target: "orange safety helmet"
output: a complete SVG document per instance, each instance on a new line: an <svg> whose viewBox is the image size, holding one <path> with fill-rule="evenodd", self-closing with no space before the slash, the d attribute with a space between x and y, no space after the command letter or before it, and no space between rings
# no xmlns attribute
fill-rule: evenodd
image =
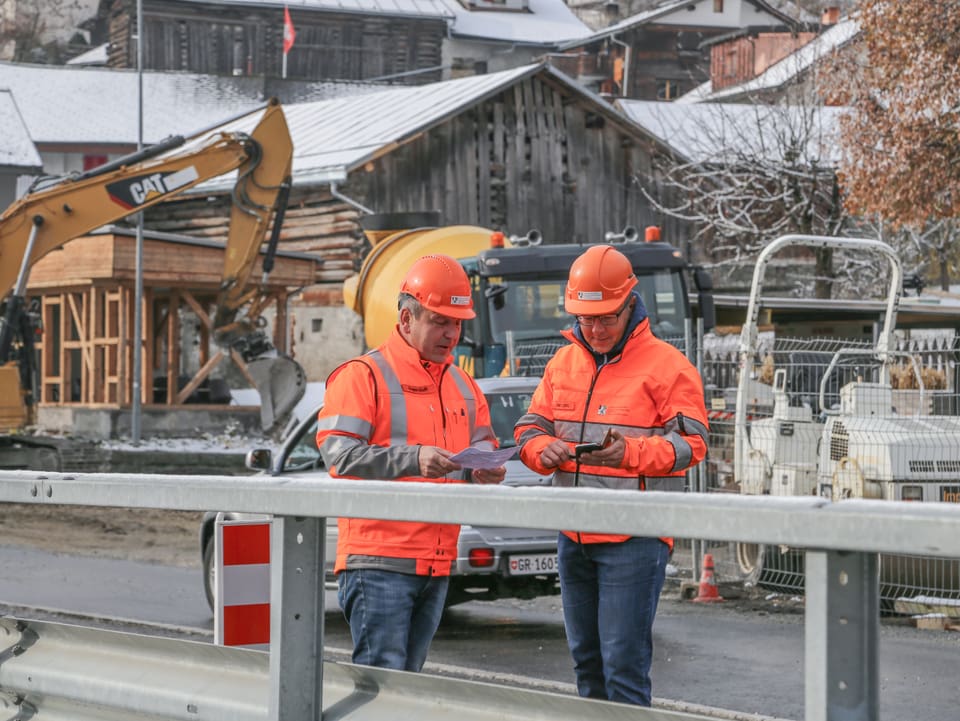
<svg viewBox="0 0 960 721"><path fill-rule="evenodd" d="M451 256L439 254L432 254L419 258L409 270L402 283L400 292L411 295L426 309L454 319L467 320L475 318L470 282L462 266Z"/></svg>
<svg viewBox="0 0 960 721"><path fill-rule="evenodd" d="M625 303L631 291L638 282L628 258L621 252L609 245L597 245L589 248L575 260L571 267L565 293L565 309L568 313L576 315L604 315L617 312Z"/></svg>

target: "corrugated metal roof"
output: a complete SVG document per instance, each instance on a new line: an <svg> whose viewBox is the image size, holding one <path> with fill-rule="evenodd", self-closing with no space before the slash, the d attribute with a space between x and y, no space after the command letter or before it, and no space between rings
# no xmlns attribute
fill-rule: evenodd
<svg viewBox="0 0 960 721"><path fill-rule="evenodd" d="M840 158L839 119L848 109L840 107L809 107L711 103L682 105L652 101L618 100L617 104L625 115L687 159L699 163L723 163L745 156L776 163L784 162L783 151L791 148L791 136L806 140L799 163L816 164L821 167L835 167Z"/></svg>
<svg viewBox="0 0 960 721"><path fill-rule="evenodd" d="M35 143L84 144L119 144L136 145L138 136L137 73L131 70L45 66L0 62L0 88L8 88L16 100ZM150 145L172 135L207 126L241 111L254 108L263 102L263 78L233 77L165 72L145 72L143 76L144 142ZM363 92L377 87L354 83L315 83L308 88L328 96Z"/></svg>
<svg viewBox="0 0 960 721"><path fill-rule="evenodd" d="M3 136L0 140L0 166L10 166L23 168L25 172L39 170L42 166L41 158L35 147L12 94L7 90L0 89L0 126L3 130Z"/></svg>
<svg viewBox="0 0 960 721"><path fill-rule="evenodd" d="M506 71L411 87L403 86L359 95L306 103L288 104L284 108L294 143L294 179L297 186L343 180L347 173L412 137L511 85L523 77L533 74L544 66L535 64ZM249 131L260 118L257 114L234 123L223 129ZM207 191L229 187L233 181L227 175L202 186Z"/></svg>
<svg viewBox="0 0 960 721"><path fill-rule="evenodd" d="M473 38L531 45L553 46L559 43L589 36L592 31L567 6L562 0L529 0L528 12L495 11L486 9L468 10L457 0L444 0L454 17L450 29L451 35L458 38Z"/></svg>
<svg viewBox="0 0 960 721"><path fill-rule="evenodd" d="M180 0L183 2L210 5L221 5L281 8L286 5L290 10L374 14L392 16L413 16L439 18L447 18L452 15L442 0Z"/></svg>

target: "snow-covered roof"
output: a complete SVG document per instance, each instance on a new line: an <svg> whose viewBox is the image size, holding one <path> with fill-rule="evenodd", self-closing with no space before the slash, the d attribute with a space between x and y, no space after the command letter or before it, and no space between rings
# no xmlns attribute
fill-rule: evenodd
<svg viewBox="0 0 960 721"><path fill-rule="evenodd" d="M108 43L104 43L89 50L68 60L66 64L74 66L106 66L108 59Z"/></svg>
<svg viewBox="0 0 960 721"><path fill-rule="evenodd" d="M0 88L8 88L15 99L35 144L114 145L136 145L138 137L138 83L136 71L126 70L38 65L0 62ZM153 144L169 136L203 128L240 112L253 109L263 102L263 78L234 77L151 71L143 73L144 143ZM323 97L368 91L377 87L358 83L331 83L308 84ZM7 141L0 136L0 145L5 146Z"/></svg>
<svg viewBox="0 0 960 721"><path fill-rule="evenodd" d="M442 0L181 0L189 3L196 2L197 4L260 7L275 7L281 9L285 6L294 11L325 11L343 13L377 14L388 16L412 16L442 18L450 18L450 12Z"/></svg>
<svg viewBox="0 0 960 721"><path fill-rule="evenodd" d="M529 77L542 72L612 120L641 135L643 131L599 97L548 65L533 64L504 71L417 86L364 87L356 94L283 105L294 144L294 181L297 186L343 181L348 173L459 113ZM9 79L15 80L13 92L24 112L24 122L37 142L128 143L136 139L136 74L123 71L16 66L0 63L0 88ZM261 116L257 113L220 125L241 112L254 110L263 102L246 97L217 83L225 78L157 73L145 76L145 141L148 145L174 134L190 135L200 129L250 131ZM233 186L233 177L225 175L199 186L197 192L215 192ZM186 147L201 142L205 134L191 141ZM34 72L17 72L24 67Z"/></svg>
<svg viewBox="0 0 960 721"><path fill-rule="evenodd" d="M561 42L584 38L591 34L591 29L580 20L562 0L529 0L528 12L481 10L469 10L457 0L444 0L453 17L450 27L451 35L458 38L471 38L529 45L555 45Z"/></svg>
<svg viewBox="0 0 960 721"><path fill-rule="evenodd" d="M674 0L654 8L638 13L593 33L577 42L564 43L558 50L569 49L617 35L632 29L655 21L661 24L684 26L708 25L719 28L736 28L758 24L758 18L744 19L742 11L738 12L733 3L727 3L727 10L722 13L692 17L689 12L708 0ZM755 14L761 13L766 16L765 22L775 21L790 22L795 20L762 0L739 0L738 5L748 4L753 7Z"/></svg>
<svg viewBox="0 0 960 721"><path fill-rule="evenodd" d="M0 166L10 166L22 168L26 171L36 171L42 167L42 161L35 147L12 94L9 90L0 89L0 128L3 128L3 136L0 140Z"/></svg>
<svg viewBox="0 0 960 721"><path fill-rule="evenodd" d="M855 18L847 17L829 28L798 50L772 65L759 75L743 83L712 92L708 83L678 98L675 102L684 103L713 102L780 88L792 81L812 67L818 61L849 42L859 34L860 28L859 22Z"/></svg>
<svg viewBox="0 0 960 721"><path fill-rule="evenodd" d="M542 65L534 64L506 71L417 86L400 86L356 96L348 96L319 101L284 105L284 109L294 144L293 176L295 185L308 185L343 180L350 171L383 154L401 143L541 69ZM226 126L222 130L249 131L260 118L255 114ZM207 192L230 187L234 180L229 176L222 176L202 186Z"/></svg>
<svg viewBox="0 0 960 721"><path fill-rule="evenodd" d="M709 103L692 105L649 101L618 100L616 104L626 116L688 160L699 163L723 162L746 156L776 163L784 162L783 150L795 150L799 140L805 141L799 162L807 164L815 161L819 167L835 167L840 158L839 119L848 109L839 107L812 107Z"/></svg>

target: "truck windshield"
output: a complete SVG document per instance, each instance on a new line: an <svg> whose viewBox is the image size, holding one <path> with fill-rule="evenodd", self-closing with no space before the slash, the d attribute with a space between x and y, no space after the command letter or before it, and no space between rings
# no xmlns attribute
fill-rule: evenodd
<svg viewBox="0 0 960 721"><path fill-rule="evenodd" d="M573 317L565 312L563 298L565 282L556 279L544 280L494 278L490 283L486 301L489 305L491 337L494 343L531 339L557 337L560 331L573 325ZM684 284L680 271L664 271L638 275L638 288L648 312L652 331L660 337L671 337L683 335L688 306L684 293Z"/></svg>

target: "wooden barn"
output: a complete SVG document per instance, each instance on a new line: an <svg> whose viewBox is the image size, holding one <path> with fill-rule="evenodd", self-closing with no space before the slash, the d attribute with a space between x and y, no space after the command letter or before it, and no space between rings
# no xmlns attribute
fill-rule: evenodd
<svg viewBox="0 0 960 721"><path fill-rule="evenodd" d="M521 236L536 227L546 243L595 242L629 224L639 227L662 222L650 209L637 179L652 175L652 158L663 146L611 106L547 65L534 65L505 72L285 107L294 140L294 187L281 236L282 248L316 254L324 260L320 283L297 298L296 332L299 359L307 368L309 379L321 379L339 362L362 349L356 330L360 320L343 308L339 284L357 269L367 248L356 220L366 213L439 210L443 224L472 224ZM209 183L202 196L169 202L146 212L148 228L208 238L224 238L230 201L224 195L211 202ZM685 247L679 227L672 221L663 224L664 238Z"/></svg>
<svg viewBox="0 0 960 721"><path fill-rule="evenodd" d="M365 80L389 78L401 83L419 84L441 79L441 50L451 12L438 0L393 0L389 3L362 3L355 0L315 1L308 4L287 3L295 34L295 42L287 57L286 78L305 80L331 79L346 80ZM142 0L144 35L144 68L232 76L281 77L283 60L284 2L276 0L222 2L214 0ZM115 68L136 68L137 0L101 0L93 42L108 42L108 66Z"/></svg>

